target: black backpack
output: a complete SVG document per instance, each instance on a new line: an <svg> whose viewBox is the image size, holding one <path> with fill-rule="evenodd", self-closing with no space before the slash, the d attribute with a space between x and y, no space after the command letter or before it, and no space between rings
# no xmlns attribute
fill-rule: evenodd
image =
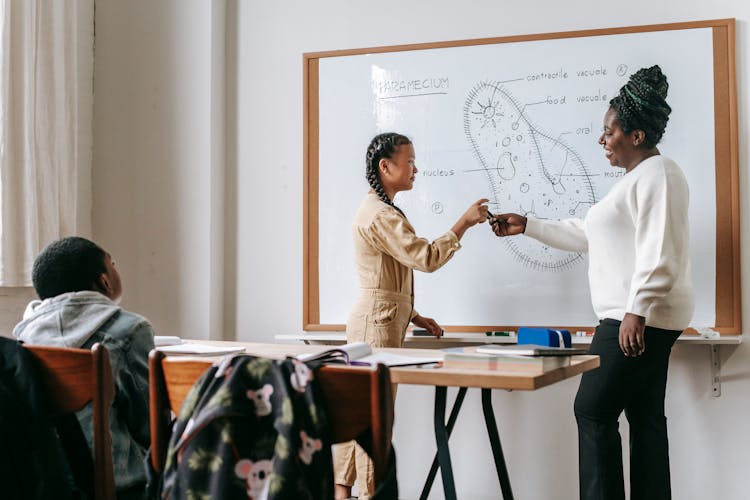
<svg viewBox="0 0 750 500"><path fill-rule="evenodd" d="M73 413L54 420L49 413L46 390L41 380L36 360L30 352L19 343L9 338L0 337L0 451L0 482L3 500L20 500L73 499L92 498L92 458L79 424Z"/></svg>
<svg viewBox="0 0 750 500"><path fill-rule="evenodd" d="M187 396L174 425L168 449L163 480L162 497L172 499L327 499L333 497L331 442L321 397L311 368L297 359L273 360L247 355L224 358L220 365L211 367L195 384Z"/></svg>

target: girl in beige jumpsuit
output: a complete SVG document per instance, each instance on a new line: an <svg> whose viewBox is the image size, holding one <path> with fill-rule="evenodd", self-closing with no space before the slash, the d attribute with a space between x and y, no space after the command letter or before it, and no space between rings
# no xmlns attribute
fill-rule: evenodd
<svg viewBox="0 0 750 500"><path fill-rule="evenodd" d="M485 198L473 203L450 230L432 242L419 237L401 210L394 205L392 200L397 192L412 189L417 171L413 144L407 137L392 132L377 135L371 142L366 152L366 176L371 188L358 209L353 225L355 258L360 287L359 297L348 318L346 329L348 342L365 342L375 347L401 347L409 321L435 336L441 336L442 328L431 318L423 317L413 309L413 269L431 273L446 263L461 246L459 240L468 228L487 219L488 215ZM364 450L353 441L334 447L334 467L337 499L348 498L356 475L360 500L369 499L374 490L372 464Z"/></svg>

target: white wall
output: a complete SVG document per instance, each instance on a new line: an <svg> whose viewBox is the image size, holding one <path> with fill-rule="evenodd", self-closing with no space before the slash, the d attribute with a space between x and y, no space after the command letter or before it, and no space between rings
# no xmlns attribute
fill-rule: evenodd
<svg viewBox="0 0 750 500"><path fill-rule="evenodd" d="M242 340L272 340L275 333L299 333L302 319L302 52L730 17L738 19L737 54L742 213L750 215L747 136L749 71L747 29L750 7L746 0L700 2L636 0L612 5L591 0L542 0L523 2L420 0L396 4L342 0L255 2L183 0L133 1L98 0L96 12L94 143L94 237L115 255L126 283L125 305L150 317L160 333L199 337L235 335ZM674 353L667 400L670 429L674 499L746 499L750 485L745 473L750 457L750 347L722 348L724 382L720 399L710 397L708 348L678 346ZM495 393L494 400L516 498L577 499L576 431L571 409L577 379L532 393ZM401 498L417 498L433 448L431 390L403 386L399 391L395 430ZM470 393L451 443L460 498L499 498L489 447L484 438L478 395ZM743 320L750 325L750 242L743 226ZM226 26L215 18L216 4L227 9ZM227 55L225 73L217 61L223 46ZM225 88L226 108L217 96L217 84ZM223 292L225 299L216 309L208 306ZM226 141L222 144L215 131L226 126ZM211 236L219 234L223 247L211 246ZM431 498L442 498L439 480Z"/></svg>
<svg viewBox="0 0 750 500"><path fill-rule="evenodd" d="M237 332L242 339L270 339L272 334L299 332L301 321L302 230L298 222L302 213L302 53L307 52L460 39L734 17L738 19L737 52L740 122L742 214L749 214L747 163L748 55L747 24L750 19L750 5L744 0L709 2L657 2L642 0L617 5L590 1L475 2L417 1L389 4L330 0L316 2L242 3L239 10L237 131L239 172L238 191L253 193L238 199L238 245ZM750 347L735 348L722 347L724 380L720 399L711 398L709 380L709 355L707 347L677 347L674 352L667 404L670 429L674 499L746 499L750 484L743 473L750 459L750 398L746 397L750 386ZM496 393L493 398L516 497L532 499L577 499L577 439L571 404L579 381L575 380L533 393ZM401 387L398 398L395 436L402 498L418 498L433 448L431 392L423 388ZM460 498L499 498L498 487L483 427L478 394L470 394L451 441ZM750 291L750 249L747 230L742 228L743 288ZM742 311L749 311L746 291ZM274 244L258 244L260 234L263 240ZM434 490L434 499L443 496Z"/></svg>
<svg viewBox="0 0 750 500"><path fill-rule="evenodd" d="M210 247L212 140L211 128L212 34L212 4L201 0L133 1L97 0L96 7L93 202L94 207L93 224L94 239L112 254L123 278L124 288L124 305L150 318L160 334L208 338L211 246Z"/></svg>

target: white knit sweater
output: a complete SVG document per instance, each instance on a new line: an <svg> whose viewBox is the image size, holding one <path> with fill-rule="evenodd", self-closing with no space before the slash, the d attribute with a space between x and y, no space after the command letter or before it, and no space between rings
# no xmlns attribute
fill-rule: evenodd
<svg viewBox="0 0 750 500"><path fill-rule="evenodd" d="M659 155L646 159L622 178L603 199L591 208L584 219L570 219L557 221L528 218L525 234L551 246L566 250L589 253L589 277L592 305L599 319L609 318L622 320L626 312L645 317L647 326L673 330L682 330L688 326L694 310L694 300L689 259L688 188L684 174L674 161Z"/></svg>

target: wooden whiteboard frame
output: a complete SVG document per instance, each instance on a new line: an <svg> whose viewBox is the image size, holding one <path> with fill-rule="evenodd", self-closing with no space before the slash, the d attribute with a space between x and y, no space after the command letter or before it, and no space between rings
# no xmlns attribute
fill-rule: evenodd
<svg viewBox="0 0 750 500"><path fill-rule="evenodd" d="M319 60L323 58L390 52L421 50L542 40L703 28L712 28L713 38L714 82L716 210L716 265L715 330L722 334L741 335L740 240L738 127L735 52L735 19L720 19L701 21L501 37L308 53L303 54L303 160L304 164L303 185L304 224L303 231L303 329L307 331L343 331L345 324L320 324L318 252L319 220L318 216L319 198L318 184L319 180ZM449 331L463 332L514 329L518 327L506 325L465 325L447 327ZM591 329L592 325L567 327L574 330Z"/></svg>

